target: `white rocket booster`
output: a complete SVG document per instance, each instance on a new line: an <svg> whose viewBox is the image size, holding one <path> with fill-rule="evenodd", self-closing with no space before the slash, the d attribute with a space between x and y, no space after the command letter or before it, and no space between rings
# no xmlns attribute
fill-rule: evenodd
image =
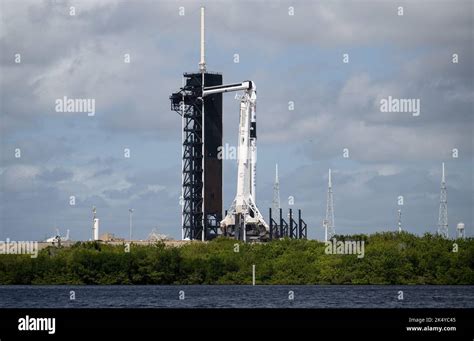
<svg viewBox="0 0 474 341"><path fill-rule="evenodd" d="M254 203L256 203L256 177L257 147L257 137L256 114L256 102L254 101L250 109L251 113L250 122L250 144L251 170L250 168L251 176L251 195ZM255 96L256 94L256 88L255 90Z"/></svg>

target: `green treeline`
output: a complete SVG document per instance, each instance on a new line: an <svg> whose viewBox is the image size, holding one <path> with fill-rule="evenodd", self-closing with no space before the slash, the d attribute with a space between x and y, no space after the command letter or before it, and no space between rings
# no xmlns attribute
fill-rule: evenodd
<svg viewBox="0 0 474 341"><path fill-rule="evenodd" d="M61 248L49 247L40 251L37 259L26 255L0 255L0 284L250 284L252 279L252 265L256 264L256 284L263 284L474 284L474 239L449 240L427 234L421 237L406 233L380 233L372 235L336 236L337 240L365 240L364 257L359 259L356 255L343 255L325 254L325 243L309 240L282 240L258 244L238 244L238 253L235 240L222 238L206 243L194 242L178 247L167 247L163 243L147 246L131 246L130 252L125 252L124 246L114 246L93 242L77 243L70 247ZM453 253L454 242L459 249Z"/></svg>

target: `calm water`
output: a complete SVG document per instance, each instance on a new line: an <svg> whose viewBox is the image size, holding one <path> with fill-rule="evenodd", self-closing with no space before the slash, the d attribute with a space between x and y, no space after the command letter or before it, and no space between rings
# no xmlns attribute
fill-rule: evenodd
<svg viewBox="0 0 474 341"><path fill-rule="evenodd" d="M0 308L191 308L474 308L474 286L199 286L194 286L0 286ZM290 301L287 296L290 290L294 292L294 300ZM71 289L75 292L75 301L69 299ZM399 290L403 291L404 300L398 300ZM179 300L180 290L184 291L184 300Z"/></svg>

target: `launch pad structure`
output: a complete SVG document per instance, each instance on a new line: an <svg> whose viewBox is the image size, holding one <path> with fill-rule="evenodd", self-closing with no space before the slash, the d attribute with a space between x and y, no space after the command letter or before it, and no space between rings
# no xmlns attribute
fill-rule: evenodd
<svg viewBox="0 0 474 341"><path fill-rule="evenodd" d="M182 239L199 240L208 240L217 236L219 224L222 219L222 159L218 158L218 147L222 145L222 94L214 94L202 98L202 84L209 86L222 85L222 75L218 73L203 72L199 73L183 73L184 85L180 91L171 95L171 108L181 115L182 123ZM202 115L205 107L206 114Z"/></svg>
<svg viewBox="0 0 474 341"><path fill-rule="evenodd" d="M255 83L251 81L223 85L223 74L206 71L204 29L204 8L201 8L201 56L199 66L199 72L183 74L183 84L179 91L173 93L170 97L172 110L178 113L182 120L182 196L180 202L182 206L182 240L211 240L219 235L230 236L243 241L264 241L282 237L297 238L306 238L306 224L301 218L301 211L298 212L298 222L294 221L291 209L289 215L289 229L280 226L284 220L280 209L279 225L273 220L270 212L270 227L265 220L256 205L256 164L257 142L256 105L257 95ZM223 219L222 215L222 165L222 159L219 152L223 138L223 92L244 91L240 99L240 114L238 152L238 167L236 196Z"/></svg>
<svg viewBox="0 0 474 341"><path fill-rule="evenodd" d="M200 52L199 73L183 73L183 85L180 90L170 96L171 104L171 109L181 115L182 123L182 194L180 202L182 206L182 240L207 240L216 238L222 217L222 159L218 157L218 149L222 144L223 129L222 106L222 93L217 93L204 97L203 92L205 87L222 86L222 74L207 72L205 58L205 21L204 10L202 6L200 21Z"/></svg>

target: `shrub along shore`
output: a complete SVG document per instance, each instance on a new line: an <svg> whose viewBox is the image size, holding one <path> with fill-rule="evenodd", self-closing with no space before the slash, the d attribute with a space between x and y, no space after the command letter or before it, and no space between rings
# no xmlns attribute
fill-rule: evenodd
<svg viewBox="0 0 474 341"><path fill-rule="evenodd" d="M363 241L364 254L342 254L329 250L325 243L313 240L279 240L266 243L243 244L232 239L218 238L209 242L191 242L179 247L166 246L162 243L145 246L131 245L128 253L124 245L109 245L97 242L79 242L69 247L49 247L40 251L36 259L26 255L0 255L0 284L39 284L87 284L91 285L132 284L181 284L252 284L252 265L256 265L256 284L304 285L323 284L474 284L474 239L450 240L428 234L421 237L404 232L400 234L387 232L370 235L336 236L337 241Z"/></svg>

